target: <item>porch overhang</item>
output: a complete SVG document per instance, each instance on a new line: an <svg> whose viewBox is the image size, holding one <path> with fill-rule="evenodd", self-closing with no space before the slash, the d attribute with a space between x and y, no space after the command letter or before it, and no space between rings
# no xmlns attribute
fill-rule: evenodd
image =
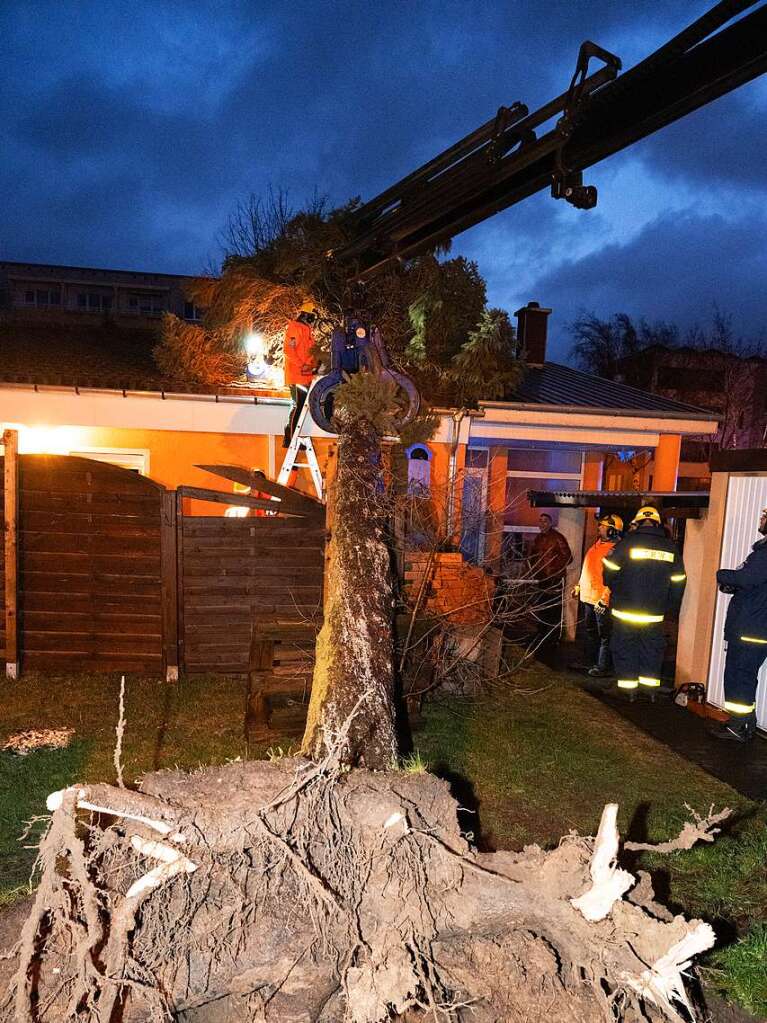
<svg viewBox="0 0 767 1023"><path fill-rule="evenodd" d="M531 507L555 507L608 509L612 511L636 511L643 503L651 504L668 515L679 518L698 518L701 510L709 506L709 493L704 491L686 492L654 492L640 493L633 491L576 491L572 492L528 490L527 495Z"/></svg>

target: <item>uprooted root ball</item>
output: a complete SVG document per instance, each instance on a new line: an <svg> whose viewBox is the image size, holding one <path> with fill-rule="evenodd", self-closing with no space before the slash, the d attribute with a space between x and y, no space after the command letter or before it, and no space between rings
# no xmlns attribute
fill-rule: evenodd
<svg viewBox="0 0 767 1023"><path fill-rule="evenodd" d="M259 1020L375 1023L395 1017L468 1020L474 1023L683 1019L656 994L650 968L693 928L680 917L672 919L646 895L632 902L619 899L604 919L590 923L569 901L590 888L593 840L569 836L551 853L530 846L522 853L475 854L458 831L455 803L445 784L430 775L345 771L330 759L319 765L288 758L274 763L235 763L190 775L169 771L147 776L139 793L100 785L65 791L41 847L41 881L35 904L21 934L16 977L0 1016L15 1023L106 1023L176 1019L188 1023L240 1023ZM114 815L99 814L92 807L109 807Z"/></svg>

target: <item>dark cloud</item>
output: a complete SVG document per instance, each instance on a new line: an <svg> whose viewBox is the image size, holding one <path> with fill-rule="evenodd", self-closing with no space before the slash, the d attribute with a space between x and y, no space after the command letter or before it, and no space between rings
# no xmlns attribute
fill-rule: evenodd
<svg viewBox="0 0 767 1023"><path fill-rule="evenodd" d="M69 6L52 0L6 0L0 6L4 59L0 64L0 255L9 258L197 273L215 251L216 236L237 199L270 186L287 189L295 204L318 191L337 204L354 195L371 196L492 116L499 104L523 99L533 109L567 87L581 40L590 38L620 55L629 67L709 7L711 0L637 0L627 5L608 0L534 0L502 5L488 0L419 0L381 4L351 0L297 0L277 5L266 0L201 0L185 6L169 0L82 0ZM574 307L573 273L582 274L588 290L590 260L600 268L606 239L636 235L644 222L657 221L616 254L652 276L652 258L639 258L664 224L692 237L692 225L669 217L668 209L690 204L693 191L706 189L710 230L748 235L740 207L764 185L757 169L764 144L757 131L763 96L758 83L671 128L593 171L601 193L599 209L583 215L541 194L456 239L452 250L477 259L494 303L520 304L532 296L559 309ZM756 272L763 249L745 237L742 300L750 309L762 302ZM605 307L618 308L627 289L610 267L598 296ZM636 295L657 293L641 282ZM688 287L706 287L700 275Z"/></svg>
<svg viewBox="0 0 767 1023"><path fill-rule="evenodd" d="M532 291L555 310L552 319L552 357L563 358L569 345L567 326L582 309L606 317L620 311L639 317L676 323L682 328L709 322L715 304L724 312L732 315L735 329L747 337L767 336L767 307L764 300L763 283L767 276L767 215L761 214L730 221L719 215L703 216L690 212L663 217L648 226L626 246L614 244L581 259L558 266L535 281Z"/></svg>
<svg viewBox="0 0 767 1023"><path fill-rule="evenodd" d="M767 161L767 91L762 81L757 80L701 109L642 141L633 151L655 172L665 177L690 184L697 188L709 187L714 183L749 189L766 190L765 165Z"/></svg>

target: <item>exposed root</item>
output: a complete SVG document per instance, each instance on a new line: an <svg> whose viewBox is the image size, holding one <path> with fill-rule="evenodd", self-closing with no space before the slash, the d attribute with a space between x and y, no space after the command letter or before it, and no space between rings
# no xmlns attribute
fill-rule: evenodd
<svg viewBox="0 0 767 1023"><path fill-rule="evenodd" d="M715 836L721 829L715 826L731 816L733 810L726 808L715 814L712 805L705 819L687 804L686 809L693 815L693 821L686 822L677 838L672 840L657 844L630 842L624 843L624 848L630 851L648 851L658 853L666 853L691 849L698 841L713 842Z"/></svg>
<svg viewBox="0 0 767 1023"><path fill-rule="evenodd" d="M681 1019L680 1012L691 1013L682 978L692 956L709 942L706 925L660 918L613 893L597 919L586 919L578 903L616 873L617 837L613 808L607 808L596 842L572 836L549 854L531 846L522 854L475 855L457 828L454 803L444 783L428 775L346 771L330 753L320 765L294 759L232 764L188 776L175 771L148 776L141 794L107 786L68 789L59 798L40 851L42 876L34 906L21 934L13 996L0 1018L18 1023L114 1023L115 1019L159 1023L172 1017L202 1023L208 1006L231 1006L232 1019L370 1023L422 1013L430 1020L481 1023L537 1023L565 1017L579 1023ZM108 807L114 823L105 831L82 813L90 806Z"/></svg>

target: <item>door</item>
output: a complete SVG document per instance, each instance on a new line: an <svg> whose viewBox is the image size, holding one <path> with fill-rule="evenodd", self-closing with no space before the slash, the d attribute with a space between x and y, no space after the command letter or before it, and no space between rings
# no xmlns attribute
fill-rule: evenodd
<svg viewBox="0 0 767 1023"><path fill-rule="evenodd" d="M744 561L758 536L756 528L761 510L767 506L767 475L755 476L731 476L728 487L724 534L719 568L736 568ZM712 655L710 662L708 685L708 701L721 708L724 702L723 674L726 653L723 639L724 623L730 595L718 593L714 621ZM767 662L760 671L760 684L757 696L757 721L760 728L767 729Z"/></svg>
<svg viewBox="0 0 767 1023"><path fill-rule="evenodd" d="M461 532L460 551L468 562L481 565L485 552L485 530L487 506L488 449L468 449L463 479L461 515Z"/></svg>

